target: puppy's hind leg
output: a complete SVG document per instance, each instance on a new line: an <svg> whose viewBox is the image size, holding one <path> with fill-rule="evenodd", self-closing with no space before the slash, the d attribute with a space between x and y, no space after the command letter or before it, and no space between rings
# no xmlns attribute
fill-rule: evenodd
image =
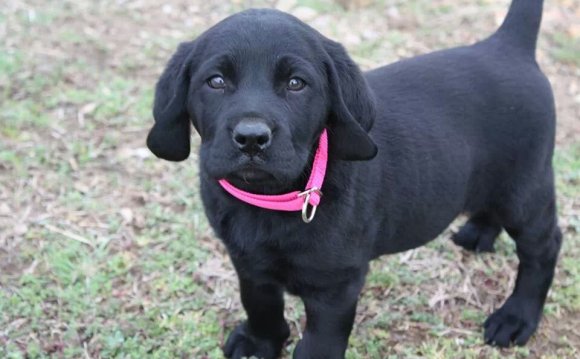
<svg viewBox="0 0 580 359"><path fill-rule="evenodd" d="M481 212L473 215L463 227L457 233L453 235L452 239L454 243L470 251L478 252L494 252L494 243L497 236L498 236L502 229L497 219L487 212Z"/></svg>
<svg viewBox="0 0 580 359"><path fill-rule="evenodd" d="M519 262L518 273L513 293L500 308L487 319L484 325L485 329L484 335L486 343L503 347L509 346L512 342L518 345L524 345L535 331L540 321L545 300L553 278L558 255L561 245L562 236L557 224L556 208L552 184L546 189L538 191L523 205L511 209L512 213L507 215L502 223L511 237L515 240Z"/></svg>

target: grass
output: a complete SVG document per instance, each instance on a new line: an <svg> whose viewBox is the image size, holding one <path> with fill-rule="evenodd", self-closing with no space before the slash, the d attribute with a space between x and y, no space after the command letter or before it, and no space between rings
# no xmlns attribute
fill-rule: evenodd
<svg viewBox="0 0 580 359"><path fill-rule="evenodd" d="M566 33L557 32L552 35L553 44L552 55L559 61L573 65L580 66L580 39L571 36Z"/></svg>
<svg viewBox="0 0 580 359"><path fill-rule="evenodd" d="M220 347L234 325L244 317L238 297L237 281L226 254L208 226L199 201L196 154L184 163L165 163L152 157L143 143L151 121L152 88L161 69L176 43L199 33L229 13L249 6L243 2L217 4L170 1L173 13L164 12L163 5L147 0L130 9L108 2L83 1L34 7L23 1L0 7L0 31L8 28L10 34L0 46L0 358L222 358ZM347 358L570 358L579 356L580 294L580 146L567 139L580 132L572 120L576 118L578 89L572 86L575 60L562 24L553 27L547 15L545 26L551 40L544 68L555 85L564 84L565 92L558 93L560 128L564 141L558 144L555 159L560 215L565 241L554 287L546 305L544 322L534 340L525 348L499 350L482 345L481 324L511 289L516 261L513 242L504 235L497 243L495 254L477 256L461 251L450 243L449 235L460 223L454 223L439 239L422 248L373 262L361 300ZM294 6L312 8L317 28L345 44L365 69L405 56L474 39L493 28L492 12L505 7L505 1L399 1L383 0L349 12L330 0L298 0ZM294 333L283 352L289 358L306 319L301 301L288 296L286 316ZM390 6L399 9L397 21L383 14ZM563 0L550 5L569 12ZM254 6L268 6L268 1L256 0Z"/></svg>

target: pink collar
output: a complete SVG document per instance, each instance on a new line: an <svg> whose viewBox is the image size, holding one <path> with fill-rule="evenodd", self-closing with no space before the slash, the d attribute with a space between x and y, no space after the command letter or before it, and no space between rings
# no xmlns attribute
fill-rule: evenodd
<svg viewBox="0 0 580 359"><path fill-rule="evenodd" d="M304 192L296 191L279 195L266 195L256 194L240 190L224 179L218 181L221 186L229 193L233 196L242 201L255 206L268 209L282 211L302 211L302 218L305 223L310 223L314 217L322 195L321 189L325 176L328 157L328 144L327 131L325 128L320 137L318 146L313 163L312 170ZM308 214L308 207L309 203L312 207L310 214Z"/></svg>

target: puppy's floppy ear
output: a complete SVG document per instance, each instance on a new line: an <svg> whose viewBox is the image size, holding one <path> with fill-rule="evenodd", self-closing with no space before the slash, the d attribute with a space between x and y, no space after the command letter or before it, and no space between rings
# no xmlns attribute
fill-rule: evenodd
<svg viewBox="0 0 580 359"><path fill-rule="evenodd" d="M373 95L357 65L352 61L343 47L339 44L326 39L324 46L328 55L326 63L326 70L328 75L331 98L331 108L329 122L329 150L340 159L349 160L368 160L374 158L377 153L377 147L373 140L369 137L368 132L372 127L375 117L375 105Z"/></svg>
<svg viewBox="0 0 580 359"><path fill-rule="evenodd" d="M153 113L155 122L147 138L147 147L158 157L172 161L181 161L186 159L190 152L190 136L191 126L186 104L191 74L191 63L195 46L194 42L187 42L179 45L177 50L168 63L156 86Z"/></svg>

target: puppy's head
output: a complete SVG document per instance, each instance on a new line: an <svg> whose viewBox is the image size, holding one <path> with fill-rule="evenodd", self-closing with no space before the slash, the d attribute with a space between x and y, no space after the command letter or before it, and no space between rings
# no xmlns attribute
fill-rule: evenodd
<svg viewBox="0 0 580 359"><path fill-rule="evenodd" d="M374 158L378 149L367 134L374 120L374 102L365 80L342 46L329 40L294 17L274 10L250 10L230 17L207 31L194 41L181 44L169 62L156 87L154 110L155 123L147 139L147 145L154 154L163 159L178 161L186 159L190 151L190 120L202 139L200 154L202 170L215 179L225 178L242 187L271 186L278 187L287 185L308 174L309 162L323 128L328 128L330 159L363 160Z"/></svg>

